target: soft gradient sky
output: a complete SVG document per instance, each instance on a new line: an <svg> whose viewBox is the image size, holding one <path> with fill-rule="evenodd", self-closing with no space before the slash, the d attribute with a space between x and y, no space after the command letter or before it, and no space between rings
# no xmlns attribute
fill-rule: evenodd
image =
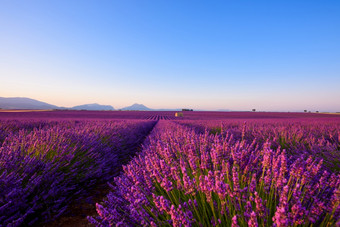
<svg viewBox="0 0 340 227"><path fill-rule="evenodd" d="M142 103L151 108L177 108L249 110L253 108L266 111L301 111L305 109L313 111L340 111L340 1L283 0L279 1L190 1L182 0L174 1L158 0L84 1L63 0L37 1L0 0L0 97L29 97L60 106L70 106L95 102L120 108L135 103Z"/></svg>

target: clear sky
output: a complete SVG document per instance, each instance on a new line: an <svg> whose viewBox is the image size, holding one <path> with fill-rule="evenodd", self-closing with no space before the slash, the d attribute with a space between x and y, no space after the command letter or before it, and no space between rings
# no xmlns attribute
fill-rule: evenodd
<svg viewBox="0 0 340 227"><path fill-rule="evenodd" d="M137 102L152 108L175 108L249 110L253 108L266 111L301 111L305 109L313 111L340 111L340 1L285 0L279 1L240 1L134 0L108 1L64 0L36 1L0 0L0 97L29 97L56 105L68 107L88 103L99 103L121 108Z"/></svg>

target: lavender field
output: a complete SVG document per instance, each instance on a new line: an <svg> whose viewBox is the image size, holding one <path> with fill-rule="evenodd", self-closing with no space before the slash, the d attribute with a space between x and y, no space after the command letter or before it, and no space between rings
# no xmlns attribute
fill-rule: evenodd
<svg viewBox="0 0 340 227"><path fill-rule="evenodd" d="M89 202L96 214L84 214L87 226L340 226L340 115L304 113L218 112L185 112L183 117L175 117L175 112L134 111L46 111L42 112L0 112L0 226L56 226L57 221L68 213L77 212L69 207L78 201L87 201L92 190L103 183L111 190L103 199ZM72 222L76 226L85 226L79 223Z"/></svg>

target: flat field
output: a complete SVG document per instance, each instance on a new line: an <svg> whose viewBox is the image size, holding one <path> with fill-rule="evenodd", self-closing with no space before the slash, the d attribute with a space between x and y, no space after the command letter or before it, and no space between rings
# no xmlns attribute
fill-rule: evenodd
<svg viewBox="0 0 340 227"><path fill-rule="evenodd" d="M247 112L183 112L183 117L175 117L175 112L135 111L62 111L10 112L2 111L0 117L0 226L201 226L340 226L340 116L335 114Z"/></svg>

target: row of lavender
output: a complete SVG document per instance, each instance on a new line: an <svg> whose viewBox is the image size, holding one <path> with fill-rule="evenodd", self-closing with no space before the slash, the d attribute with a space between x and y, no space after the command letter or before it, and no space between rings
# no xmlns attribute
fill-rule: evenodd
<svg viewBox="0 0 340 227"><path fill-rule="evenodd" d="M257 226L292 226L305 225L332 226L339 225L340 209L340 176L334 173L323 170L321 161L295 153L289 154L278 146L274 150L275 141L268 142L265 136L258 138L248 137L247 129L243 126L240 134L220 131L220 133L198 132L197 127L192 128L170 122L159 122L145 143L143 151L126 166L122 175L115 178L115 185L103 204L97 204L98 217L89 217L89 221L98 226L109 226L117 224L124 226ZM237 125L228 129L239 131ZM334 152L339 152L339 147L335 147ZM332 135L333 131L325 126Z"/></svg>
<svg viewBox="0 0 340 227"><path fill-rule="evenodd" d="M270 142L272 149L285 149L290 156L303 156L307 158L311 156L316 159L323 159L324 167L329 171L340 171L340 118L317 119L303 118L301 119L250 120L244 121L239 120L209 121L183 121L181 124L194 128L196 132L203 133L206 131L213 134L219 133L225 136L228 134L232 135L235 140L244 141L250 143L255 140L260 143Z"/></svg>
<svg viewBox="0 0 340 227"><path fill-rule="evenodd" d="M39 221L49 221L62 213L73 198L81 196L82 192L99 182L111 180L122 159L133 155L131 148L139 144L153 127L156 122L148 121L57 121L52 122L44 121L0 121L1 136L0 161L0 226L8 226L31 225Z"/></svg>
<svg viewBox="0 0 340 227"><path fill-rule="evenodd" d="M43 121L27 120L23 121L17 120L1 120L0 123L0 144L11 134L15 134L19 131L23 129L27 131L32 131L33 129L47 127L57 123L58 122L52 121Z"/></svg>

